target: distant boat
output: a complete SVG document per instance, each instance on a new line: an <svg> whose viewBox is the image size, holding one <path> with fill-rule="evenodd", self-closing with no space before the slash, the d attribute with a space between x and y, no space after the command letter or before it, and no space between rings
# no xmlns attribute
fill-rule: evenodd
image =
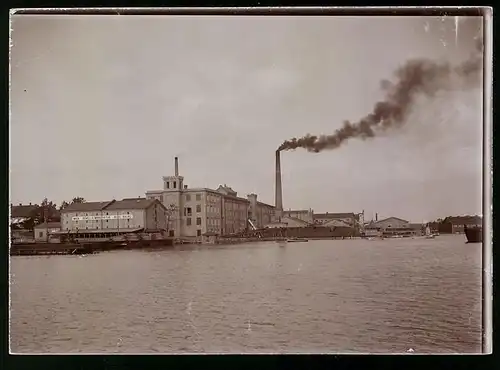
<svg viewBox="0 0 500 370"><path fill-rule="evenodd" d="M302 238L290 238L285 241L289 243L296 242L308 242L308 239Z"/></svg>
<svg viewBox="0 0 500 370"><path fill-rule="evenodd" d="M469 227L466 225L464 225L464 230L467 240L468 243L482 243L482 226L473 226Z"/></svg>
<svg viewBox="0 0 500 370"><path fill-rule="evenodd" d="M430 228L428 225L425 230L425 237L428 239L434 239L435 237L435 235L431 233Z"/></svg>

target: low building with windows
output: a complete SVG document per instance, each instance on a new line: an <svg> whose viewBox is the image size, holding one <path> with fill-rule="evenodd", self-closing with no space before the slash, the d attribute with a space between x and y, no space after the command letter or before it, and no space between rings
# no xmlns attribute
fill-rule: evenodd
<svg viewBox="0 0 500 370"><path fill-rule="evenodd" d="M119 201L115 200L100 202L94 202L74 203L69 205L61 211L61 229L59 233L61 240L71 239L80 240L108 240L111 238L127 234L136 233L162 234L166 232L168 226L167 221L167 210L162 203L155 199L137 198L127 198Z"/></svg>
<svg viewBox="0 0 500 370"><path fill-rule="evenodd" d="M34 227L34 238L36 242L45 242L56 243L60 241L59 234L60 234L61 226L60 222L45 222Z"/></svg>
<svg viewBox="0 0 500 370"><path fill-rule="evenodd" d="M163 189L147 191L146 198L160 201L168 209L169 236L176 237L198 238L201 240L203 235L228 235L242 232L250 228L261 228L274 219L274 206L257 201L257 194L249 194L247 198L239 197L236 191L224 184L215 189L205 188L189 188L184 182L184 177L179 175L178 164L178 158L175 157L175 175L163 177Z"/></svg>

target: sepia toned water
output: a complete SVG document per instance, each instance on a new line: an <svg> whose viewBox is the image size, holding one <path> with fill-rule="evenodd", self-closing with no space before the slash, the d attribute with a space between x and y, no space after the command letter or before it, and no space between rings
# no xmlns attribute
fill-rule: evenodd
<svg viewBox="0 0 500 370"><path fill-rule="evenodd" d="M464 235L421 239L311 241L307 243L289 243L284 249L274 242L220 246L182 246L160 251L119 251L86 256L11 257L11 297L10 344L12 352L68 353L72 352L95 353L235 352L240 353L323 352L381 352L448 353L481 351L481 244L466 244Z"/></svg>

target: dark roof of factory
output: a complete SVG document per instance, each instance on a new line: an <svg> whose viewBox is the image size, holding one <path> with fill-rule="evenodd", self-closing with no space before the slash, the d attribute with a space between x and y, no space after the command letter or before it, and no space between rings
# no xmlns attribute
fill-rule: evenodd
<svg viewBox="0 0 500 370"><path fill-rule="evenodd" d="M443 221L443 223L450 223L454 225L472 225L481 224L483 219L479 216L449 216L451 217L446 217Z"/></svg>
<svg viewBox="0 0 500 370"><path fill-rule="evenodd" d="M27 217L25 218L31 217L32 213L39 207L36 205L20 205L16 206L11 206L11 217L16 218Z"/></svg>
<svg viewBox="0 0 500 370"><path fill-rule="evenodd" d="M314 214L313 217L315 219L331 219L346 218L350 218L355 217L355 214L351 212L349 213L330 213L326 212L328 213L322 213Z"/></svg>
<svg viewBox="0 0 500 370"><path fill-rule="evenodd" d="M147 209L152 205L157 202L161 205L161 203L154 199L138 198L131 198L129 199L124 199L120 201L115 201L105 208L107 210L115 210L136 209Z"/></svg>
<svg viewBox="0 0 500 370"><path fill-rule="evenodd" d="M65 208L61 211L64 213L65 212L73 212L77 211L80 212L91 211L89 212L95 211L99 211L103 209L109 204L113 201L102 201L100 202L92 202L74 203L70 204Z"/></svg>

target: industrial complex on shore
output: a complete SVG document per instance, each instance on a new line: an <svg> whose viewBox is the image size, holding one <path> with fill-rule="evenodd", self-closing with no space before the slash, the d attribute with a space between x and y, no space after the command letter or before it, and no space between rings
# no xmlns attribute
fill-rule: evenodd
<svg viewBox="0 0 500 370"><path fill-rule="evenodd" d="M95 242L120 239L132 240L139 238L161 239L168 238L183 242L197 242L214 243L218 238L254 235L281 236L284 230L288 230L288 236L324 237L387 236L406 236L421 235L426 227L421 223L414 223L395 217L365 221L363 212L333 213L315 213L312 209L304 210L285 210L283 206L281 176L280 152L276 151L275 205L259 202L257 194L249 194L245 197L238 196L237 192L225 184L215 189L200 187L188 187L179 173L179 159L174 157L174 175L163 176L163 187L159 190L148 190L143 197L104 201L93 201L71 204L60 210L60 222L44 222L35 226L33 230L24 230L18 227L12 229L12 242L60 243L69 242ZM19 225L30 216L36 206L28 205L11 206L11 224ZM478 224L482 220L472 219L466 222L462 219L456 221L448 232L459 232L465 223Z"/></svg>

